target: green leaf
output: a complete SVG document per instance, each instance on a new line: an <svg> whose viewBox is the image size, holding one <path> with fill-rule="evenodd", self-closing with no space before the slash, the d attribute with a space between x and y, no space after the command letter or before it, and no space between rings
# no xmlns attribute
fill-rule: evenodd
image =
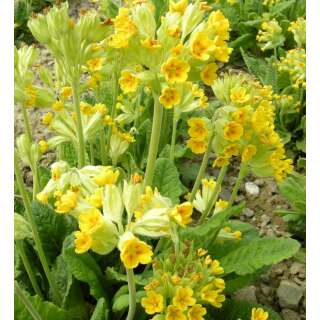
<svg viewBox="0 0 320 320"><path fill-rule="evenodd" d="M288 238L263 238L261 239L255 239L247 243L246 245L236 249L220 259L221 264L226 274L234 272L239 275L244 275L252 273L265 266L277 263L294 255L299 250L300 246L298 241Z"/></svg>
<svg viewBox="0 0 320 320"><path fill-rule="evenodd" d="M114 312L118 312L128 308L129 304L129 294L122 294L124 295L117 296L116 300L115 298L113 303L112 310ZM137 291L136 294L136 301L138 304L145 295L146 295L145 291Z"/></svg>
<svg viewBox="0 0 320 320"><path fill-rule="evenodd" d="M32 239L33 237L30 225L28 221L21 215L17 213L14 213L14 240L23 240L27 238Z"/></svg>
<svg viewBox="0 0 320 320"><path fill-rule="evenodd" d="M51 177L51 171L47 168L43 166L39 166L38 169L40 177L40 189L43 189L46 185L50 179Z"/></svg>
<svg viewBox="0 0 320 320"><path fill-rule="evenodd" d="M74 239L73 235L69 235L65 240L63 247L63 255L64 259L67 263L69 269L76 279L77 279L90 285L90 294L96 298L97 300L102 297L106 297L106 293L103 286L103 276L101 270L99 266L95 260L89 253L79 254L75 253L74 243Z"/></svg>
<svg viewBox="0 0 320 320"><path fill-rule="evenodd" d="M240 213L244 207L244 203L225 209L209 218L206 222L198 226L193 227L189 227L181 231L181 237L184 239L191 239L193 238L200 242L206 241L207 242L216 234L217 234L227 220L232 216Z"/></svg>
<svg viewBox="0 0 320 320"><path fill-rule="evenodd" d="M76 167L77 165L78 159L77 152L74 146L71 142L65 142L59 145L59 155L60 159L66 161L72 167Z"/></svg>
<svg viewBox="0 0 320 320"><path fill-rule="evenodd" d="M108 280L114 280L118 282L127 282L127 276L126 274L122 274L117 271L112 267L107 267L106 272L106 276ZM135 283L138 285L144 286L149 282L149 278L152 276L153 272L151 271L146 271L141 274L135 274Z"/></svg>
<svg viewBox="0 0 320 320"><path fill-rule="evenodd" d="M251 312L252 308L262 308L267 311L269 315L268 320L282 320L280 316L276 312L269 308L259 304L254 304L243 301L230 300L225 301L221 309L208 308L208 312L212 319L219 320L240 320L238 319L249 320L251 317Z"/></svg>
<svg viewBox="0 0 320 320"><path fill-rule="evenodd" d="M108 320L108 316L109 312L107 304L105 299L104 298L100 298L90 319L91 320Z"/></svg>
<svg viewBox="0 0 320 320"><path fill-rule="evenodd" d="M225 278L224 278L226 285L225 294L230 294L240 289L248 286L256 281L260 278L262 272L263 271L259 270L255 272L254 273L242 276L240 276L235 274L231 274Z"/></svg>
<svg viewBox="0 0 320 320"><path fill-rule="evenodd" d="M68 235L73 231L73 227L69 217L62 215L57 214L53 209L36 201L33 201L32 206L32 213L34 218L44 251L48 260L50 264L52 264L61 251L64 239Z"/></svg>
<svg viewBox="0 0 320 320"><path fill-rule="evenodd" d="M181 187L181 182L179 178L179 173L173 162L166 158L158 158L156 161L153 182L154 187L157 187L161 195L165 196L171 199L175 203L179 203L179 197L182 195L183 191Z"/></svg>
<svg viewBox="0 0 320 320"><path fill-rule="evenodd" d="M270 12L272 16L273 17L278 15L288 9L293 5L294 5L295 1L296 0L290 0L288 1L281 1L281 2L277 4L272 7L271 6Z"/></svg>
<svg viewBox="0 0 320 320"><path fill-rule="evenodd" d="M58 307L54 304L48 301L43 301L40 297L36 296L31 296L26 292L24 292L30 302L39 313L43 320L77 320L71 311L67 311ZM21 302L19 298L15 294L14 310L14 320L33 320L33 317L29 313L22 302Z"/></svg>

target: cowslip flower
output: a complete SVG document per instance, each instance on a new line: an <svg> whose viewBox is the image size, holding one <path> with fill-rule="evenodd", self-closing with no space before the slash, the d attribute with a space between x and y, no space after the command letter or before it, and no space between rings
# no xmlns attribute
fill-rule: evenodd
<svg viewBox="0 0 320 320"><path fill-rule="evenodd" d="M200 60L204 61L209 59L210 58L210 54L213 50L214 48L214 44L213 40L211 40L206 32L196 32L192 37L190 43L190 48L192 56L197 59Z"/></svg>
<svg viewBox="0 0 320 320"><path fill-rule="evenodd" d="M193 291L191 288L185 287L181 287L179 288L178 288L174 297L172 301L173 301L173 305L177 307L181 310L183 311L187 309L187 307L192 306L196 303L196 300L197 299L193 298Z"/></svg>
<svg viewBox="0 0 320 320"><path fill-rule="evenodd" d="M147 292L147 297L142 298L141 300L141 304L144 309L145 309L146 313L151 315L153 314L162 312L164 307L163 300L163 296L160 294L159 294L152 290L151 290Z"/></svg>
<svg viewBox="0 0 320 320"><path fill-rule="evenodd" d="M230 93L230 99L233 103L237 104L241 104L245 103L249 100L250 96L251 95L247 94L246 89L242 87L237 87L239 88L233 88Z"/></svg>
<svg viewBox="0 0 320 320"><path fill-rule="evenodd" d="M218 68L217 64L213 63L210 63L203 68L200 74L200 76L202 80L205 84L209 86L212 85L217 78L217 74L216 73L218 69Z"/></svg>
<svg viewBox="0 0 320 320"><path fill-rule="evenodd" d="M189 138L187 142L187 146L190 148L193 153L198 154L202 154L206 151L208 143L205 140L197 138Z"/></svg>
<svg viewBox="0 0 320 320"><path fill-rule="evenodd" d="M269 316L268 312L263 310L262 308L253 308L251 312L251 320L267 320Z"/></svg>
<svg viewBox="0 0 320 320"><path fill-rule="evenodd" d="M191 118L188 120L188 124L190 128L188 130L188 134L193 138L198 138L205 139L208 135L208 130L206 127L204 119L200 118Z"/></svg>
<svg viewBox="0 0 320 320"><path fill-rule="evenodd" d="M177 83L181 83L187 80L190 68L189 64L185 61L178 59L175 57L170 57L161 67L161 71L165 76L166 81L170 84L177 82Z"/></svg>
<svg viewBox="0 0 320 320"><path fill-rule="evenodd" d="M161 103L165 108L170 109L175 105L179 104L181 100L181 97L178 91L174 88L167 87L162 89L161 95L159 98L160 103Z"/></svg>
<svg viewBox="0 0 320 320"><path fill-rule="evenodd" d="M135 92L136 91L139 84L139 79L133 74L129 71L122 71L121 74L121 76L119 80L119 83L122 91L125 93Z"/></svg>
<svg viewBox="0 0 320 320"><path fill-rule="evenodd" d="M232 121L228 123L227 124L224 128L224 138L229 141L238 141L241 137L243 134L243 129L242 125L234 121Z"/></svg>
<svg viewBox="0 0 320 320"><path fill-rule="evenodd" d="M189 202L184 202L184 203L177 205L174 208L170 213L171 217L173 217L177 223L181 225L181 226L185 226L193 221L191 217L193 212L193 205Z"/></svg>
<svg viewBox="0 0 320 320"><path fill-rule="evenodd" d="M207 312L205 308L200 304L195 304L189 309L188 314L188 318L191 320L204 320L204 318L203 316L207 314Z"/></svg>

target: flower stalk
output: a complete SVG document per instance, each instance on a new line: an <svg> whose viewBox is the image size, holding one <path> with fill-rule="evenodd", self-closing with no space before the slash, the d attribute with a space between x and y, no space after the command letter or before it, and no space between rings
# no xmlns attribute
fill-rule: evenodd
<svg viewBox="0 0 320 320"><path fill-rule="evenodd" d="M24 244L23 240L19 240L17 241L16 242L16 247L21 258L24 266L27 273L32 286L36 294L42 299L44 299L44 298L38 284L34 273L27 255L25 251Z"/></svg>
<svg viewBox="0 0 320 320"><path fill-rule="evenodd" d="M227 171L227 166L225 166L221 168L219 174L213 193L207 206L201 217L198 222L199 225L202 224L212 210L218 198L221 188L222 182L224 178Z"/></svg>
<svg viewBox="0 0 320 320"><path fill-rule="evenodd" d="M136 307L136 289L134 275L133 269L126 268L127 278L128 282L129 296L129 309L126 320L133 320L135 315Z"/></svg>
<svg viewBox="0 0 320 320"><path fill-rule="evenodd" d="M151 136L148 155L146 171L144 182L144 187L153 185L152 184L154 174L155 164L158 151L159 144L161 131L162 118L163 114L163 108L160 103L158 95L154 92L154 107L153 120Z"/></svg>
<svg viewBox="0 0 320 320"><path fill-rule="evenodd" d="M171 140L170 151L170 159L173 163L175 159L175 147L176 139L177 127L179 119L176 118L174 114L173 116L173 124Z"/></svg>
<svg viewBox="0 0 320 320"><path fill-rule="evenodd" d="M199 169L197 177L193 187L191 193L189 200L190 201L192 202L194 200L197 190L198 190L202 180L208 164L209 156L211 150L211 146L213 138L213 130L210 134L209 138L208 145L207 149L203 157L201 165Z"/></svg>
<svg viewBox="0 0 320 320"><path fill-rule="evenodd" d="M243 180L246 175L247 168L245 164L242 162L240 167L238 176L234 187L232 191L232 193L228 202L230 207L232 206L237 195L239 189Z"/></svg>
<svg viewBox="0 0 320 320"><path fill-rule="evenodd" d="M76 116L76 124L78 140L78 164L79 168L85 166L85 156L86 152L85 149L85 145L83 129L81 112L80 107L79 81L76 78L72 83L73 99L75 108Z"/></svg>
<svg viewBox="0 0 320 320"><path fill-rule="evenodd" d="M32 140L32 132L30 124L29 115L27 110L24 104L22 104L21 109L22 109L22 113L24 122L24 126L25 132L31 144Z"/></svg>
<svg viewBox="0 0 320 320"><path fill-rule="evenodd" d="M99 135L100 149L101 159L102 165L106 165L107 161L106 152L105 135L105 132L102 124L101 127L99 131Z"/></svg>
<svg viewBox="0 0 320 320"><path fill-rule="evenodd" d="M18 186L19 191L23 199L26 215L31 227L36 249L38 253L40 261L42 265L50 286L52 290L55 300L61 305L62 299L59 291L55 283L49 267L48 262L46 257L42 246L41 241L37 228L36 224L33 218L31 206L30 202L23 180L21 170L18 163L18 156L15 150L14 161L14 169L16 178L16 182Z"/></svg>

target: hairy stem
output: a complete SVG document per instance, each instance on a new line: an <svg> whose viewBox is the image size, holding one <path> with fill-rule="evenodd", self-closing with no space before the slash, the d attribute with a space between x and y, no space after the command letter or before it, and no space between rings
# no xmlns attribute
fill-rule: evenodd
<svg viewBox="0 0 320 320"><path fill-rule="evenodd" d="M83 130L82 119L80 107L79 81L75 79L72 83L73 97L76 115L76 125L78 141L78 164L79 168L85 166L85 156L86 155L85 146L84 135Z"/></svg>
<svg viewBox="0 0 320 320"><path fill-rule="evenodd" d="M244 177L245 177L246 173L246 166L243 162L240 167L239 173L231 195L229 201L229 207L231 207L234 202L235 199Z"/></svg>
<svg viewBox="0 0 320 320"><path fill-rule="evenodd" d="M54 296L57 302L61 305L62 299L59 291L55 283L53 278L44 252L39 234L37 228L37 226L33 218L31 206L23 180L21 170L18 163L18 158L17 153L15 150L14 165L14 169L16 177L16 181L18 186L19 191L23 199L23 201L27 218L31 226L33 237L35 244L36 249L38 253L40 261L42 265L50 286L52 290Z"/></svg>
<svg viewBox="0 0 320 320"><path fill-rule="evenodd" d="M227 166L225 166L220 169L220 172L212 195L206 208L198 222L198 224L202 224L206 218L213 208L217 200L221 190L221 185L227 170Z"/></svg>
<svg viewBox="0 0 320 320"><path fill-rule="evenodd" d="M175 156L175 146L176 140L177 126L179 119L176 118L174 114L173 117L173 124L171 140L170 151L170 160L174 162Z"/></svg>
<svg viewBox="0 0 320 320"><path fill-rule="evenodd" d="M126 320L133 320L135 315L136 307L136 290L134 274L133 269L130 269L126 268L127 278L128 282L129 296L129 309Z"/></svg>
<svg viewBox="0 0 320 320"><path fill-rule="evenodd" d="M157 156L160 138L161 131L161 127L163 112L163 108L160 103L158 95L154 93L154 108L152 128L151 136L148 155L147 164L144 182L144 187L152 185L156 160Z"/></svg>
<svg viewBox="0 0 320 320"><path fill-rule="evenodd" d="M105 136L105 132L102 124L101 127L99 130L99 135L100 149L101 159L102 165L106 165L107 161L106 153Z"/></svg>
<svg viewBox="0 0 320 320"><path fill-rule="evenodd" d="M19 299L26 308L34 320L44 320L39 313L35 308L18 284L15 280L15 293L18 297Z"/></svg>
<svg viewBox="0 0 320 320"><path fill-rule="evenodd" d="M191 202L194 200L197 190L198 190L204 175L206 169L208 164L209 155L211 150L211 146L213 138L213 132L211 132L209 138L208 146L206 151L203 157L202 161L196 180L192 189L189 201Z"/></svg>
<svg viewBox="0 0 320 320"><path fill-rule="evenodd" d="M21 258L24 266L29 278L33 288L36 294L42 299L44 299L44 298L37 282L36 279L35 275L29 261L29 259L26 253L23 240L20 240L16 241L16 247Z"/></svg>
<svg viewBox="0 0 320 320"><path fill-rule="evenodd" d="M32 142L32 132L30 124L29 115L27 110L24 104L21 106L22 112L24 123L24 129L26 134L28 138L30 143Z"/></svg>

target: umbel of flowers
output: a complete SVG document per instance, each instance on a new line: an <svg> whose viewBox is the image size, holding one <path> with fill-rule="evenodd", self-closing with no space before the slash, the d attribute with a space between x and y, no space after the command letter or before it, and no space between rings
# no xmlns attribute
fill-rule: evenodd
<svg viewBox="0 0 320 320"><path fill-rule="evenodd" d="M150 282L145 287L146 297L142 298L141 303L147 314L154 315L152 319L181 320L191 319L189 320L203 319L207 312L205 305L210 305L216 308L220 308L225 300L223 292L226 284L222 278L224 271L220 265L219 261L211 258L204 249L195 250L191 242L183 246L183 248L179 254L171 254L161 259L156 259L153 264L153 275Z"/></svg>
<svg viewBox="0 0 320 320"><path fill-rule="evenodd" d="M129 181L125 180L118 182L119 172L111 167L97 166L87 166L80 169L70 168L66 162L61 161L54 163L51 167L51 178L45 188L36 197L42 203L53 203L55 210L58 214L69 214L77 219L80 231L75 232L75 251L80 254L90 250L99 254L104 255L111 252L117 245L121 253L120 257L125 266L131 269L137 267L139 263L144 264L151 262L152 248L144 242L138 239L137 236L143 236L153 238L172 235L175 231L177 224L184 226L190 223L193 210L191 203L187 202L174 206L169 198L164 197L155 189L148 187L144 190L142 184L142 177L135 173Z"/></svg>

